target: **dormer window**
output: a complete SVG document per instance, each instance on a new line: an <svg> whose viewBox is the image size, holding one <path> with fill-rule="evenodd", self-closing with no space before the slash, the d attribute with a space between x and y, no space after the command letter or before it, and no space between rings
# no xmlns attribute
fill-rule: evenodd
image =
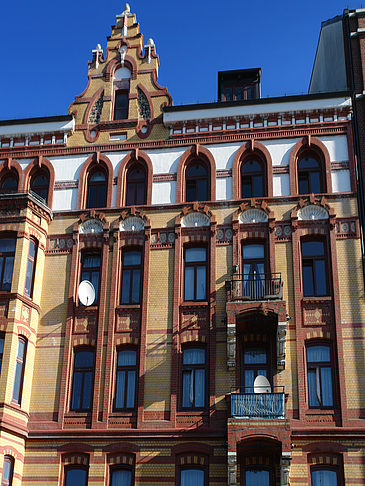
<svg viewBox="0 0 365 486"><path fill-rule="evenodd" d="M114 120L120 120L127 119L128 117L129 94L127 90L118 90L115 94L114 116Z"/></svg>

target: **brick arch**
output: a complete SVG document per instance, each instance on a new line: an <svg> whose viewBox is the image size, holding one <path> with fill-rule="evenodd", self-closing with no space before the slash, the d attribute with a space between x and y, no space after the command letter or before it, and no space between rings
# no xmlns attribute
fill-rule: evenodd
<svg viewBox="0 0 365 486"><path fill-rule="evenodd" d="M127 54L125 57L124 62L124 67L127 67L131 72L131 79L135 79L137 78L137 74L138 68L135 59ZM113 59L113 60L109 62L106 68L106 74L107 80L112 78L114 75L115 70L120 69L118 68L122 67L120 59L118 57Z"/></svg>
<svg viewBox="0 0 365 486"><path fill-rule="evenodd" d="M201 160L206 163L209 171L210 201L214 201L216 198L216 166L214 157L209 150L202 146L196 144L185 151L181 156L178 164L177 173L176 202L181 203L185 202L186 197L185 190L185 174L186 168L191 161L197 159Z"/></svg>
<svg viewBox="0 0 365 486"><path fill-rule="evenodd" d="M266 196L271 198L273 195L273 182L272 161L271 156L267 148L259 142L252 140L246 143L235 153L232 165L232 185L233 199L242 199L241 194L240 172L242 163L249 158L257 156L264 166L265 172Z"/></svg>
<svg viewBox="0 0 365 486"><path fill-rule="evenodd" d="M55 177L55 172L53 166L49 160L40 156L32 161L26 168L23 175L23 183L21 189L27 192L29 191L31 178L38 169L46 169L49 174L49 186L47 202L47 206L52 209L54 189Z"/></svg>
<svg viewBox="0 0 365 486"><path fill-rule="evenodd" d="M153 172L153 167L152 162L148 155L144 151L136 150L130 153L121 161L118 172L117 183L117 196L116 203L117 207L126 205L126 178L128 169L132 166L134 162L138 162L142 163L145 167L147 172L147 191L146 204L149 205L152 203L152 194Z"/></svg>
<svg viewBox="0 0 365 486"><path fill-rule="evenodd" d="M77 206L78 209L86 209L87 185L87 178L89 173L93 168L99 164L103 167L106 172L107 176L107 188L106 207L111 207L112 203L113 177L114 170L111 162L108 157L104 155L99 153L95 153L88 158L84 163L81 169L79 179L78 197Z"/></svg>
<svg viewBox="0 0 365 486"><path fill-rule="evenodd" d="M17 189L19 193L21 186L22 188L22 181L23 173L22 169L20 165L17 161L10 158L9 158L5 160L0 164L0 180L9 172L16 172L16 173L18 177L18 187Z"/></svg>
<svg viewBox="0 0 365 486"><path fill-rule="evenodd" d="M213 447L206 444L193 442L186 442L184 443L175 445L171 449L172 455L183 455L187 454L191 455L198 454L209 456L213 455Z"/></svg>
<svg viewBox="0 0 365 486"><path fill-rule="evenodd" d="M295 144L291 151L289 161L290 187L290 191L291 195L296 195L299 193L298 182L298 172L297 165L299 157L306 152L312 152L319 161L322 167L323 179L325 185L323 192L332 193L331 171L330 156L326 146L319 139L309 136L304 137Z"/></svg>

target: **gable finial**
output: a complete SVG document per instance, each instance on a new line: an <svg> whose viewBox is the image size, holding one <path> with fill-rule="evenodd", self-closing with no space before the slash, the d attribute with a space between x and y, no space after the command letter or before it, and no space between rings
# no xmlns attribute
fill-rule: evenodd
<svg viewBox="0 0 365 486"><path fill-rule="evenodd" d="M100 44L98 43L95 49L93 51L92 49L93 61L95 63L95 67L97 70L99 66L99 62L102 60L103 54L103 50Z"/></svg>
<svg viewBox="0 0 365 486"><path fill-rule="evenodd" d="M155 44L152 38L149 38L146 46L145 47L146 51L147 49L147 63L150 64L151 62L151 50L155 48Z"/></svg>

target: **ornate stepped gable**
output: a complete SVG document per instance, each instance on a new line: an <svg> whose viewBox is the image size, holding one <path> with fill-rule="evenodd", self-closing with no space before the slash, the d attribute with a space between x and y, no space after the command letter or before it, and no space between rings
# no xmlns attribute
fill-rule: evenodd
<svg viewBox="0 0 365 486"><path fill-rule="evenodd" d="M86 143L107 144L124 141L137 141L148 138L155 139L164 139L168 137L168 131L162 124L162 110L164 106L172 104L172 99L166 88L161 87L157 82L159 61L154 42L151 38L144 45L143 37L136 19L136 15L130 12L130 6L126 4L124 11L116 17L116 23L112 28L112 34L107 39L106 57L100 44L92 51L93 57L88 66L88 84L84 92L75 98L69 109L69 113L74 115L76 119L76 128L74 136L69 139L69 146L80 145L80 133Z"/></svg>

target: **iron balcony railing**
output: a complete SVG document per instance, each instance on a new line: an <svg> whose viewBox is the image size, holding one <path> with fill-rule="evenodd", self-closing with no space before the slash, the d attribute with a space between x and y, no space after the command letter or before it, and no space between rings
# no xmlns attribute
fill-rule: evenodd
<svg viewBox="0 0 365 486"><path fill-rule="evenodd" d="M238 300L251 300L253 301L275 299L282 299L282 284L281 273L268 274L254 273L249 274L235 274L232 279L226 282L227 297L229 301Z"/></svg>
<svg viewBox="0 0 365 486"><path fill-rule="evenodd" d="M272 393L255 393L252 388L248 389L248 392L240 393L231 393L231 416L234 418L239 418L276 419L285 419L285 402L284 387L276 387Z"/></svg>

